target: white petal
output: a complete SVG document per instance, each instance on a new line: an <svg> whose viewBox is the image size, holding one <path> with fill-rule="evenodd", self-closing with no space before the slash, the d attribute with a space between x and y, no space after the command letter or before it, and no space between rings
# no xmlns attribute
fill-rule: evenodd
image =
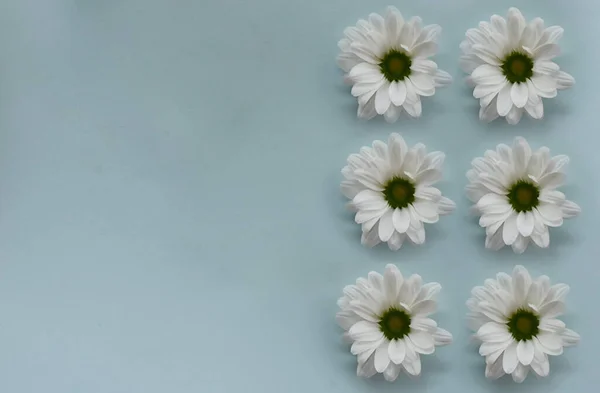
<svg viewBox="0 0 600 393"><path fill-rule="evenodd" d="M499 115L497 109L497 96L493 98L493 99L488 106L484 107L481 107L479 113L479 118L481 121L488 122L488 123L493 121L494 120L499 117Z"/></svg>
<svg viewBox="0 0 600 393"><path fill-rule="evenodd" d="M365 378L369 378L377 374L377 372L374 367L374 363L373 360L371 360L364 363L358 363L357 368L357 376Z"/></svg>
<svg viewBox="0 0 600 393"><path fill-rule="evenodd" d="M397 133L394 133L390 135L388 142L388 146L390 155L390 162L393 169L400 169L403 163L408 148L403 138Z"/></svg>
<svg viewBox="0 0 600 393"><path fill-rule="evenodd" d="M367 232L363 232L361 236L361 244L367 247L373 247L380 243L381 242L379 238L377 229L376 228Z"/></svg>
<svg viewBox="0 0 600 393"><path fill-rule="evenodd" d="M385 17L385 26L387 35L391 42L396 42L400 34L402 27L404 23L401 13L394 7L389 6L387 10Z"/></svg>
<svg viewBox="0 0 600 393"><path fill-rule="evenodd" d="M390 362L390 358L388 352L388 345L381 345L375 352L374 365L377 372L382 373L388 366Z"/></svg>
<svg viewBox="0 0 600 393"><path fill-rule="evenodd" d="M541 307L539 311L541 315L542 315L546 318L554 318L563 314L565 309L565 305L563 301L556 300L558 301L553 301L545 304Z"/></svg>
<svg viewBox="0 0 600 393"><path fill-rule="evenodd" d="M557 44L551 43L538 46L534 52L534 56L539 60L550 60L559 55L560 55L560 46Z"/></svg>
<svg viewBox="0 0 600 393"><path fill-rule="evenodd" d="M414 87L417 94L423 96L432 96L435 92L434 81L432 77L426 74L418 73L413 73L406 79L410 82L407 83L412 83Z"/></svg>
<svg viewBox="0 0 600 393"><path fill-rule="evenodd" d="M503 231L502 230L498 230L493 234L489 235L489 233L486 237L485 244L485 248L491 250L496 251L500 249L505 246L502 235Z"/></svg>
<svg viewBox="0 0 600 393"><path fill-rule="evenodd" d="M447 72L439 69L435 72L434 77L434 86L437 87L441 87L449 85L453 80L452 76Z"/></svg>
<svg viewBox="0 0 600 393"><path fill-rule="evenodd" d="M379 318L373 310L365 305L357 301L351 301L349 309L357 314L357 315L365 320L372 322L379 322Z"/></svg>
<svg viewBox="0 0 600 393"><path fill-rule="evenodd" d="M556 88L556 81L552 78L546 75L541 74L537 75L533 74L535 75L530 79L532 84L536 88L538 96L545 98L551 98L555 97L557 93Z"/></svg>
<svg viewBox="0 0 600 393"><path fill-rule="evenodd" d="M576 216L581 212L581 208L575 203L569 200L566 200L561 206L562 213L564 218L571 218Z"/></svg>
<svg viewBox="0 0 600 393"><path fill-rule="evenodd" d="M527 105L526 104L525 109L530 116L534 119L539 119L543 118L544 114L544 110L543 103L540 99L538 102L534 104L529 101Z"/></svg>
<svg viewBox="0 0 600 393"><path fill-rule="evenodd" d="M415 44L419 44L419 43L428 41L432 41L436 42L439 35L440 35L441 31L441 27L438 25L426 25L428 26L424 26L421 32L415 41Z"/></svg>
<svg viewBox="0 0 600 393"><path fill-rule="evenodd" d="M443 329L439 328L437 328L435 332L433 334L434 341L436 346L441 346L448 345L452 343L453 338L451 333Z"/></svg>
<svg viewBox="0 0 600 393"><path fill-rule="evenodd" d="M391 104L389 93L389 88L388 84L383 84L377 91L375 95L375 108L377 113L381 115L385 113L388 109Z"/></svg>
<svg viewBox="0 0 600 393"><path fill-rule="evenodd" d="M538 182L541 187L551 190L561 186L564 183L565 175L563 172L550 172L541 177Z"/></svg>
<svg viewBox="0 0 600 393"><path fill-rule="evenodd" d="M526 21L520 11L516 8L513 7L508 10L507 27L508 33L509 45L513 46L517 46L521 40L521 36L526 25Z"/></svg>
<svg viewBox="0 0 600 393"><path fill-rule="evenodd" d="M503 240L506 245L512 245L517 238L519 234L517 226L517 214L513 214L508 217L503 226L503 230L502 235Z"/></svg>
<svg viewBox="0 0 600 393"><path fill-rule="evenodd" d="M410 217L408 209L394 209L393 214L393 222L395 230L400 233L405 233L408 229L410 225Z"/></svg>
<svg viewBox="0 0 600 393"><path fill-rule="evenodd" d="M498 94L497 99L497 111L500 116L506 116L509 112L513 105L511 95L512 85L509 83L502 88Z"/></svg>
<svg viewBox="0 0 600 393"><path fill-rule="evenodd" d="M357 212L355 216L355 221L357 224L361 224L372 221L373 220L377 221L378 220L385 214L388 209L389 211L388 207L383 210L362 210Z"/></svg>
<svg viewBox="0 0 600 393"><path fill-rule="evenodd" d="M519 362L526 366L530 365L533 360L534 356L534 347L533 343L529 340L524 340L518 342L517 349L517 354Z"/></svg>
<svg viewBox="0 0 600 393"><path fill-rule="evenodd" d="M506 116L506 120L508 124L513 125L514 125L518 124L521 119L524 112L524 108L518 108L514 105Z"/></svg>
<svg viewBox="0 0 600 393"><path fill-rule="evenodd" d="M365 75L373 78L377 75L382 74L377 65L368 63L359 63L350 70L348 74L349 78L354 81L361 80L361 78L365 78Z"/></svg>
<svg viewBox="0 0 600 393"><path fill-rule="evenodd" d="M530 365L532 369L535 373L536 374L541 377L545 377L549 375L549 362L547 358L548 357L544 357L541 361L535 360Z"/></svg>
<svg viewBox="0 0 600 393"><path fill-rule="evenodd" d="M575 79L569 74L563 71L559 71L555 76L557 80L557 89L566 89L572 87L575 83Z"/></svg>
<svg viewBox="0 0 600 393"><path fill-rule="evenodd" d="M499 92L506 84L503 80L499 80L498 83L490 84L479 84L474 88L473 93L473 97L477 99L481 99L480 104L483 107L489 105Z"/></svg>
<svg viewBox="0 0 600 393"><path fill-rule="evenodd" d="M400 340L396 339L397 340L391 340L389 344L388 351L389 356L392 362L397 365L402 364L405 358L406 353L406 349L405 345L404 340Z"/></svg>
<svg viewBox="0 0 600 393"><path fill-rule="evenodd" d="M410 326L411 330L417 330L432 333L438 330L437 323L432 319L428 318L416 317L412 317Z"/></svg>
<svg viewBox="0 0 600 393"><path fill-rule="evenodd" d="M402 368L400 365L396 365L392 363L391 362L383 373L384 379L389 382L394 382L397 378Z"/></svg>
<svg viewBox="0 0 600 393"><path fill-rule="evenodd" d="M531 277L528 272L523 266L517 265L513 270L512 276L513 292L515 299L516 304L522 304L526 301L532 281Z"/></svg>
<svg viewBox="0 0 600 393"><path fill-rule="evenodd" d="M501 62L497 55L491 50L487 47L483 45L479 44L472 45L472 53L478 57L484 62L492 65L499 66Z"/></svg>
<svg viewBox="0 0 600 393"><path fill-rule="evenodd" d="M511 246L513 250L516 254L521 254L527 249L529 242L529 237L526 237L519 235L515 241Z"/></svg>
<svg viewBox="0 0 600 393"><path fill-rule="evenodd" d="M502 365L502 359L498 359L497 361L491 364L487 364L486 366L485 373L486 378L495 380L501 377L505 374Z"/></svg>
<svg viewBox="0 0 600 393"><path fill-rule="evenodd" d="M384 275L383 277L384 281L383 282L386 296L389 301L395 301L398 296L399 291L403 281L403 277L396 266L392 264L388 264L385 269Z"/></svg>
<svg viewBox="0 0 600 393"><path fill-rule="evenodd" d="M515 163L515 168L518 170L524 170L528 167L532 154L531 148L528 143L525 139L521 137L516 137L513 146L513 156Z"/></svg>
<svg viewBox="0 0 600 393"><path fill-rule="evenodd" d="M522 236L528 237L532 234L534 227L534 216L532 212L520 212L517 217L517 226L519 231Z"/></svg>
<svg viewBox="0 0 600 393"><path fill-rule="evenodd" d="M356 341L352 344L351 349L351 353L354 355L359 355L359 354L367 352L367 355L372 354L381 344L381 340L377 341L372 341L374 342L365 341Z"/></svg>
<svg viewBox="0 0 600 393"><path fill-rule="evenodd" d="M411 50L411 54L416 58L427 58L436 54L438 47L436 43L431 41L427 41L417 45Z"/></svg>
<svg viewBox="0 0 600 393"><path fill-rule="evenodd" d="M391 101L394 105L398 106L402 106L406 98L406 86L404 81L396 81L391 83L390 84L389 89L389 93Z"/></svg>
<svg viewBox="0 0 600 393"><path fill-rule="evenodd" d="M420 117L422 113L422 105L420 99L417 99L414 103L410 103L408 99L409 96L407 92L407 100L404 104L403 107L404 109L410 117L416 118ZM407 90L408 88L408 83L407 85Z"/></svg>
<svg viewBox="0 0 600 393"><path fill-rule="evenodd" d="M421 286L419 291L417 295L414 299L414 303L417 303L426 300L434 299L441 290L441 285L435 282L431 282L425 284Z"/></svg>
<svg viewBox="0 0 600 393"><path fill-rule="evenodd" d="M515 341L510 335L507 340L487 341L482 344L479 349L479 354L487 358L485 362L491 363L495 361L505 350L505 349Z"/></svg>
<svg viewBox="0 0 600 393"><path fill-rule="evenodd" d="M442 176L441 171L435 168L431 168L423 171L418 174L415 179L417 184L424 186L429 186L434 184L441 180Z"/></svg>
<svg viewBox="0 0 600 393"><path fill-rule="evenodd" d="M565 329L562 333L561 335L563 342L563 346L573 346L578 344L580 340L580 335L575 332L574 331L569 329Z"/></svg>
<svg viewBox="0 0 600 393"><path fill-rule="evenodd" d="M412 205L414 210L417 214L420 221L427 223L436 223L439 219L438 211L436 205L432 203L422 200L424 201L417 201Z"/></svg>
<svg viewBox="0 0 600 393"><path fill-rule="evenodd" d="M417 358L411 361L405 361L402 366L409 375L416 376L420 375L421 371L421 364L420 359L418 356Z"/></svg>
<svg viewBox="0 0 600 393"><path fill-rule="evenodd" d="M540 44L551 43L556 43L562 36L564 31L562 27L558 26L551 26L545 29L544 29L541 35L539 40Z"/></svg>
<svg viewBox="0 0 600 393"><path fill-rule="evenodd" d="M518 364L517 351L517 342L512 342L506 349L503 355L503 369L505 373L510 374L515 370Z"/></svg>
<svg viewBox="0 0 600 393"><path fill-rule="evenodd" d="M561 226L563 222L562 212L558 206L551 204L541 203L536 209L540 216L543 220L544 224L548 226L555 227Z"/></svg>
<svg viewBox="0 0 600 393"><path fill-rule="evenodd" d="M413 344L417 353L424 354L432 354L435 350L435 342L432 335L428 333L421 331L416 331L409 334L408 338Z"/></svg>
<svg viewBox="0 0 600 393"><path fill-rule="evenodd" d="M436 72L438 68L437 64L434 61L425 59L414 59L412 62L411 66L411 70L414 71L421 73L428 74L432 74Z"/></svg>
<svg viewBox="0 0 600 393"><path fill-rule="evenodd" d="M357 116L360 120L361 119L369 120L373 118L378 115L377 114L374 105L375 98L373 95L366 103L362 104L360 102L360 98L362 97L359 97L359 105L357 111Z"/></svg>
<svg viewBox="0 0 600 393"><path fill-rule="evenodd" d="M540 322L539 327L540 330L545 331L552 333L557 333L559 334L563 332L566 327L565 323L558 319L553 318L549 318L544 316Z"/></svg>
<svg viewBox="0 0 600 393"><path fill-rule="evenodd" d="M379 222L379 228L378 226L380 241L386 242L390 239L394 231L393 216L393 210L389 208L381 218Z"/></svg>
<svg viewBox="0 0 600 393"><path fill-rule="evenodd" d="M371 13L369 16L369 22L372 24L376 31L381 32L383 32L385 23L384 18L380 15L376 13Z"/></svg>
<svg viewBox="0 0 600 393"><path fill-rule="evenodd" d="M480 84L487 85L495 85L500 83L505 80L500 68L489 64L482 64L475 69L471 74L471 77L474 83L478 85Z"/></svg>
<svg viewBox="0 0 600 393"><path fill-rule="evenodd" d="M515 370L512 374L513 381L517 383L523 383L527 376L529 371L529 367L519 364Z"/></svg>
<svg viewBox="0 0 600 393"><path fill-rule="evenodd" d="M529 95L528 87L526 83L516 83L512 85L511 92L511 97L514 105L518 108L524 108L528 100L528 93Z"/></svg>
<svg viewBox="0 0 600 393"><path fill-rule="evenodd" d="M556 334L550 333L541 333L536 338L541 346L544 352L549 355L556 356L560 355L563 351L562 346L562 340L560 336Z"/></svg>
<svg viewBox="0 0 600 393"><path fill-rule="evenodd" d="M496 322L487 322L480 327L476 334L479 339L483 341L490 341L496 338L501 338L505 337L508 332L506 327L507 326Z"/></svg>
<svg viewBox="0 0 600 393"><path fill-rule="evenodd" d="M395 251L399 250L402 246L406 238L406 234L401 234L396 231L395 231L392 236L388 241L388 246L390 250Z"/></svg>
<svg viewBox="0 0 600 393"><path fill-rule="evenodd" d="M422 317L427 316L435 312L437 307L437 305L436 301L430 299L428 300L424 300L414 304L411 308L411 312L415 315L422 316Z"/></svg>
<svg viewBox="0 0 600 393"><path fill-rule="evenodd" d="M507 23L505 19L498 15L493 15L490 19L491 23L491 27L492 25L494 31L504 36L508 34L507 32L508 30ZM480 26L481 28L481 23Z"/></svg>

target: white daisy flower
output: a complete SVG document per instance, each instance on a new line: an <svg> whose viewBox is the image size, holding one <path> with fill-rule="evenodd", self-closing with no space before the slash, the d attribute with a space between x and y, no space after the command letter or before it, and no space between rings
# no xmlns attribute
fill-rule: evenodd
<svg viewBox="0 0 600 393"><path fill-rule="evenodd" d="M509 124L517 124L525 111L534 119L542 119L544 112L542 98L554 98L557 94L557 90L569 88L574 84L574 78L560 69L558 65L551 60L560 54L560 48L557 42L562 37L563 29L558 26L545 27L542 19L536 18L528 23L517 8L509 8L507 20L494 14L489 22L480 22L479 27L470 29L466 33L466 39L461 43L460 48L464 54L461 58L461 66L470 76L466 80L475 87L473 96L480 100L480 119L489 122L499 117L505 117Z"/></svg>
<svg viewBox="0 0 600 393"><path fill-rule="evenodd" d="M358 154L353 154L348 157L348 165L341 170L345 178L340 185L344 195L351 200L348 207L356 212L355 221L362 226L362 244L371 247L386 241L391 250L399 250L406 239L415 244L425 243L425 234L424 223L436 223L441 215L450 214L456 206L450 199L443 197L439 189L432 186L441 179L441 170L445 156L440 152L427 153L424 144L418 144L409 150L401 135L394 133L389 136L388 144L378 140L373 142L373 147L363 147Z"/></svg>
<svg viewBox="0 0 600 393"><path fill-rule="evenodd" d="M413 17L407 22L396 8L388 7L385 17L374 13L366 20L359 20L355 27L347 27L344 32L345 37L337 43L342 52L338 57L338 64L347 73L346 79L352 86L352 95L359 98L358 118L370 119L381 114L389 122L395 122L404 111L411 117L420 117L422 110L420 96L434 96L435 88L451 84L452 78L448 73L439 69L436 63L428 58L437 52L436 40L441 31L440 25L423 26L420 17Z"/></svg>
<svg viewBox="0 0 600 393"><path fill-rule="evenodd" d="M517 137L512 148L504 144L498 145L495 151L488 150L483 157L475 158L472 162L472 168L466 173L470 183L466 189L467 195L474 204L474 210L481 216L479 224L486 229L486 248L497 250L509 244L516 253L523 253L531 241L539 247L546 248L550 242L548 227L561 227L563 219L573 217L580 213L580 206L566 199L564 194L556 189L564 182L565 176L563 169L570 159L564 155L551 157L549 149L545 147L533 152L525 139Z"/></svg>
<svg viewBox="0 0 600 393"><path fill-rule="evenodd" d="M386 268L383 276L376 272L370 272L367 278L358 278L355 284L344 287L344 296L337 301L340 309L336 317L339 324L345 331L345 338L352 344L350 352L358 358L357 376L369 378L378 373L383 373L384 378L390 382L396 380L401 370L415 377L421 373L420 355L432 354L436 347L452 343L452 334L438 327L436 322L427 317L435 312L437 304L435 298L441 289L440 283L423 283L419 274L404 278L396 266L389 263Z"/></svg>
<svg viewBox="0 0 600 393"><path fill-rule="evenodd" d="M556 318L563 313L565 306L564 300L570 288L564 284L551 285L548 276L541 276L533 280L523 266L516 266L511 276L505 273L498 273L495 279L485 280L484 286L475 287L472 291L473 297L468 300L467 305L470 310L469 319L472 329L476 331L475 338L482 343L478 352L486 358L486 378L495 379L509 373L515 382L523 382L531 369L537 376L544 377L550 373L548 356L561 356L564 347L575 345L579 342L579 335L566 327L562 321Z"/></svg>

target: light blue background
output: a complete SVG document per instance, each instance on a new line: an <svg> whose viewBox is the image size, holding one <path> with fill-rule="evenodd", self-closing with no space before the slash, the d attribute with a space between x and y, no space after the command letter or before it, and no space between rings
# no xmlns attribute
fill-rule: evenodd
<svg viewBox="0 0 600 393"><path fill-rule="evenodd" d="M444 28L437 63L455 77L455 83L424 103L424 118L387 125L381 118L366 123L355 118L356 104L336 67L337 43L345 27L374 11L383 12L388 0L338 0L0 0L0 392L27 393L283 392L287 393L420 392L590 392L597 390L598 323L599 187L598 122L599 56L597 48L599 2L590 1L423 0L394 2L408 16L417 15ZM582 335L582 345L551 361L551 377L515 386L510 380L487 382L483 375L483 361L470 343L464 320L470 288L499 271L509 271L517 263L572 285L567 323ZM561 66L577 78L577 86L545 104L547 118L537 123L526 119L514 128L501 121L486 126L477 120L478 104L464 85L457 65L458 47L466 29L516 3L530 19L538 15L565 28ZM455 335L455 342L424 361L423 375L417 381L403 377L392 385L379 378L364 380L355 377L355 360L340 340L340 331L333 321L342 286L390 262L444 286L437 321ZM572 155L566 194L582 206L584 215L551 232L551 248L516 256L508 249L494 254L483 248L483 232L467 214L464 175L472 158L521 134L535 147L548 145L554 153ZM359 244L360 233L339 192L340 171L348 154L397 130L412 144L419 142L448 154L442 191L459 205L455 214L428 228L426 247L405 247L395 254L384 247L368 250Z"/></svg>

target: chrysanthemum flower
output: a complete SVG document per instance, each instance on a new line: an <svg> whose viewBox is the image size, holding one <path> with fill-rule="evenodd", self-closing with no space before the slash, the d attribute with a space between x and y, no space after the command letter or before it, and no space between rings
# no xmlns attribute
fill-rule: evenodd
<svg viewBox="0 0 600 393"><path fill-rule="evenodd" d="M558 26L545 27L543 20L537 17L528 23L517 8L509 8L507 20L497 15L492 16L490 22L480 22L479 27L467 30L466 39L459 45L464 54L461 58L461 67L470 75L466 80L475 87L473 94L480 102L479 119L489 122L499 117L505 117L509 124L517 124L525 111L534 119L542 119L544 112L542 98L554 98L557 94L557 90L569 88L574 84L574 78L560 69L558 65L552 61L561 52L557 41L563 36L563 29Z"/></svg>
<svg viewBox="0 0 600 393"><path fill-rule="evenodd" d="M515 141L512 148L503 144L498 145L495 151L488 150L483 157L475 158L472 162L472 169L466 173L470 183L466 188L468 198L475 203L474 210L481 215L479 224L486 229L486 248L497 250L508 244L517 253L523 253L531 241L538 246L544 248L549 246L550 240L548 227L561 227L564 219L576 216L580 211L580 207L572 201L567 200L564 194L556 189L563 183L565 176L563 169L570 159L563 155L551 157L549 149L545 147L533 152L525 139L518 137Z"/></svg>
<svg viewBox="0 0 600 393"><path fill-rule="evenodd" d="M437 303L435 298L442 287L437 283L429 283L423 284L420 275L413 275L405 279L396 266L389 264L386 268L383 276L376 272L370 272L367 278L359 278L354 285L344 287L344 296L337 301L341 310L336 317L339 324L345 331L345 338L352 343L351 353L358 358L357 375L368 378L378 373L382 373L385 379L391 382L395 380L401 371L414 376L421 374L420 355L432 354L437 346L446 345L452 342L452 334L438 327L436 322L428 317L435 311Z"/></svg>
<svg viewBox="0 0 600 393"><path fill-rule="evenodd" d="M400 134L392 133L387 144L381 141L373 141L373 147L363 147L358 154L349 155L347 166L341 170L345 179L340 186L345 196L351 200L349 207L356 212L355 221L362 226L362 244L372 247L382 242L387 242L390 249L398 250L407 238L415 244L425 243L425 232L424 223L433 224L439 220L439 216L451 213L456 205L449 199L442 196L441 191L432 186L441 179L441 170L445 156L440 152L427 153L424 145L418 144L409 149Z"/></svg>
<svg viewBox="0 0 600 393"><path fill-rule="evenodd" d="M561 355L564 347L575 345L579 342L579 335L566 327L557 317L563 313L565 306L564 300L570 288L564 284L551 285L548 277L544 275L533 280L523 266L516 266L511 276L505 273L498 273L495 279L486 280L484 286L475 287L472 291L473 297L468 300L467 305L470 310L469 319L477 340L481 342L479 353L486 358L486 378L495 379L509 373L515 382L523 382L530 371L541 377L547 376L550 370L549 357Z"/></svg>
<svg viewBox="0 0 600 393"><path fill-rule="evenodd" d="M378 115L383 115L388 122L395 122L404 111L411 117L420 117L422 112L421 96L433 96L437 87L445 86L451 82L452 78L447 72L438 69L437 64L429 58L437 52L436 40L442 29L437 25L422 26L421 18L414 17L407 21L395 7L389 7L385 15L371 14L367 20L359 20L355 27L348 27L344 32L345 37L337 44L342 51L338 57L338 64L347 73L346 79L352 86L352 95L358 98L358 118L370 119Z"/></svg>

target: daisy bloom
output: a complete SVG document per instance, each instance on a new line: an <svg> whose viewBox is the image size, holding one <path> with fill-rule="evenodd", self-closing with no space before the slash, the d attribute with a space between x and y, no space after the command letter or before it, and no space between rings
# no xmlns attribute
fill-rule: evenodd
<svg viewBox="0 0 600 393"><path fill-rule="evenodd" d="M359 20L355 27L347 27L344 32L345 37L337 43L341 51L338 57L338 64L346 73L346 81L352 85L352 95L358 98L358 118L370 119L380 114L389 122L395 122L404 111L411 117L420 117L422 110L420 96L434 96L436 88L449 84L452 79L448 73L438 69L437 64L429 58L437 52L436 40L441 31L440 25L422 26L422 21L418 16L406 21L395 7L388 7L384 16L372 13L367 20Z"/></svg>
<svg viewBox="0 0 600 393"><path fill-rule="evenodd" d="M474 211L481 216L478 224L486 229L485 247L496 251L506 245L510 245L515 253L523 253L531 241L540 248L549 247L549 227L560 227L563 223L563 219L573 217L580 213L580 206L566 199L564 194L556 189L564 183L565 175L563 170L570 159L564 155L551 157L549 149L545 147L533 152L525 139L517 137L512 148L504 144L498 145L495 151L488 150L483 157L475 158L472 162L472 168L467 173L469 184L466 189L467 195L474 204Z"/></svg>
<svg viewBox="0 0 600 393"><path fill-rule="evenodd" d="M345 331L345 337L351 344L351 353L358 358L357 376L369 378L378 373L382 373L385 379L391 382L396 380L401 370L414 377L421 374L420 355L432 354L437 346L450 344L453 336L445 330L438 327L436 322L428 317L435 311L437 303L435 299L442 287L437 283L423 283L419 274L405 278L395 265L388 264L383 275L377 272L370 272L367 278L358 278L355 285L346 286L343 291L344 295L337 301L340 309L336 317L339 324Z"/></svg>
<svg viewBox="0 0 600 393"><path fill-rule="evenodd" d="M575 82L573 77L560 69L558 65L551 60L560 54L560 48L557 43L563 34L563 29L558 26L545 27L543 20L537 17L528 23L517 8L509 8L507 19L494 14L489 22L481 22L477 28L469 29L466 33L466 39L459 45L462 51L461 64L464 71L471 75L466 79L474 88L473 96L480 100L479 119L489 122L499 117L505 117L509 124L518 124L524 112L536 120L543 117L544 111L542 98L555 98L558 90L571 87Z"/></svg>
<svg viewBox="0 0 600 393"><path fill-rule="evenodd" d="M432 224L439 220L439 216L451 213L455 207L455 203L442 195L433 185L441 179L441 170L445 156L440 152L427 153L424 144L418 144L409 149L400 134L392 133L387 144L378 140L373 142L372 147L363 147L358 154L353 154L348 157L348 165L341 170L345 179L341 184L342 193L350 199L349 208L355 212L355 221L362 226L362 244L371 247L386 241L391 250L399 250L406 239L415 244L425 243L425 234L424 223Z"/></svg>
<svg viewBox="0 0 600 393"><path fill-rule="evenodd" d="M569 286L562 284L551 285L548 276L541 276L533 280L524 266L516 266L511 276L505 273L498 273L495 279L485 280L484 286L475 287L472 291L472 297L466 302L470 310L469 321L477 339L481 344L478 353L486 358L486 378L495 379L509 373L515 382L522 383L531 369L539 378L549 375L549 356L557 356L563 354L563 348L577 344L580 338L578 334L566 328L564 323L556 318L563 313L565 306L565 298L569 290Z"/></svg>

